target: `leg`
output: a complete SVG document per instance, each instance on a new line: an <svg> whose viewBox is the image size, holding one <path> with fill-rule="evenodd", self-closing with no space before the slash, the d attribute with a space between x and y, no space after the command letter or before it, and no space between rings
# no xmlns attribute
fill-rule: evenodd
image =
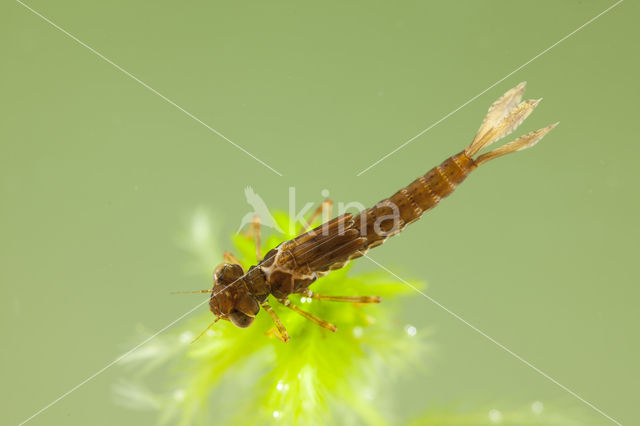
<svg viewBox="0 0 640 426"><path fill-rule="evenodd" d="M261 226L260 217L256 214L254 216L249 228L247 235L250 236L252 235L254 240L256 252L257 262L259 262L262 260L261 249Z"/></svg>
<svg viewBox="0 0 640 426"><path fill-rule="evenodd" d="M274 335L285 343L289 341L289 337L285 327L281 322L279 318L268 303L264 302L261 305L264 310L268 312L274 322L276 326L276 330L272 331Z"/></svg>
<svg viewBox="0 0 640 426"><path fill-rule="evenodd" d="M306 232L311 229L312 225L317 218L322 214L323 223L327 221L331 218L333 205L333 201L330 199L325 199L317 209L312 213L307 222L303 228L302 233Z"/></svg>
<svg viewBox="0 0 640 426"><path fill-rule="evenodd" d="M191 343L194 343L202 337L208 330L212 328L214 324L218 322L220 318L219 317L215 317L217 318L204 330L194 339L193 339Z"/></svg>
<svg viewBox="0 0 640 426"><path fill-rule="evenodd" d="M240 261L230 252L226 251L223 255L223 259L225 263L236 264L240 265Z"/></svg>
<svg viewBox="0 0 640 426"><path fill-rule="evenodd" d="M337 327L334 325L298 308L298 307L292 304L289 299L279 299L280 303L296 312L302 316L310 320L320 326L333 332L337 331Z"/></svg>
<svg viewBox="0 0 640 426"><path fill-rule="evenodd" d="M338 296L322 295L314 293L308 289L303 293L303 296L314 299L318 300L333 301L339 302L362 303L381 303L381 298L377 296Z"/></svg>

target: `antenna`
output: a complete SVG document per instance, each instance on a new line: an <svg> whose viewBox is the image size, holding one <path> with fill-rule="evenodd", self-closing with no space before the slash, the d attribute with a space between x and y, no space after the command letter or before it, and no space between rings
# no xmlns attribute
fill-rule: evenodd
<svg viewBox="0 0 640 426"><path fill-rule="evenodd" d="M193 294L206 293L210 293L213 291L209 289L210 290L203 290L185 291L178 291L168 293L173 295L180 294Z"/></svg>
<svg viewBox="0 0 640 426"><path fill-rule="evenodd" d="M220 317L217 317L214 321L197 336L191 343L194 343L202 337L214 324L220 320Z"/></svg>

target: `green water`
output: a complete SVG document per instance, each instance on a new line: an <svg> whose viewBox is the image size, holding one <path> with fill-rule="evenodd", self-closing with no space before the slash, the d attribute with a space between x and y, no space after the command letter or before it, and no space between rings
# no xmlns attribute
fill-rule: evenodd
<svg viewBox="0 0 640 426"><path fill-rule="evenodd" d="M402 276L428 281L428 295L624 425L637 423L638 357L638 217L640 213L637 130L639 6L631 1L624 2L509 77L361 176L356 174L454 110L614 3L605 1L529 2L332 2L311 6L294 3L168 2L147 3L32 0L28 5L284 175L277 175L15 1L1 7L0 202L2 332L0 418L3 424L18 424L136 344L136 326L159 330L192 307L195 299L167 296L168 290L208 288L210 283L189 272L190 256L180 242L193 214L201 208L215 215L221 236L233 233L249 209L242 192L249 184L273 208L287 209L288 187L296 186L298 203L321 201L323 188L336 200L374 203L465 146L474 134L490 102L520 81L528 80L527 96L546 98L519 133L558 121L562 123L533 150L496 161L478 171L445 203L370 255ZM397 409L416 413L443 405L510 407L542 401L591 424L613 424L609 420L418 293L407 303L402 321L433 331L437 348L427 370L397 385ZM114 404L112 389L123 371L111 367L32 420L29 424L150 424L155 413L131 411ZM357 268L372 269L376 266L361 259Z"/></svg>

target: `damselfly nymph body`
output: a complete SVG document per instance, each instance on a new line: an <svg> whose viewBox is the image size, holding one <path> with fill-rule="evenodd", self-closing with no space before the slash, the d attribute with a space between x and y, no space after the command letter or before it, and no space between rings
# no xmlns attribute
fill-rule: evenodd
<svg viewBox="0 0 640 426"><path fill-rule="evenodd" d="M299 294L313 299L357 303L379 303L381 298L374 296L333 296L316 294L309 288L316 280L336 269L342 268L353 259L363 256L370 249L380 245L390 237L399 233L450 194L478 167L498 157L533 146L558 124L557 123L529 133L499 147L481 154L480 151L511 133L523 122L539 103L541 99L521 101L526 83L522 83L507 92L492 104L472 142L462 151L450 157L391 196L356 214L343 214L272 249L262 259L260 255L260 227L258 218L251 224L251 231L255 239L259 262L246 271L230 253L225 254L225 263L215 268L213 289L196 292L210 292L210 308L217 319L227 320L242 328L250 326L261 307L271 316L276 326L275 335L285 342L289 340L288 333L268 302L270 296L280 303L328 330L337 331L336 326L297 307L288 299L291 294ZM332 205L328 199L323 205Z"/></svg>

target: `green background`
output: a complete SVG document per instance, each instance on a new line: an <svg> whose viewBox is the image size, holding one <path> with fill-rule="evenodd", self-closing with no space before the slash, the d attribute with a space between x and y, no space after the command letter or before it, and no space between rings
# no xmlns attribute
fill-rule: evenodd
<svg viewBox="0 0 640 426"><path fill-rule="evenodd" d="M337 201L377 202L463 147L471 140L490 102L522 80L528 81L527 96L546 98L519 133L562 121L535 149L496 161L478 171L445 203L370 255L403 277L428 281L428 294L625 425L638 423L637 385L640 380L638 330L638 183L638 5L628 0L508 78L360 177L358 172L461 105L614 3L606 1L360 2L324 2L318 5L277 2L97 2L33 0L27 4L282 173L279 177L14 1L0 5L2 67L0 71L0 217L2 349L0 353L0 423L20 422L136 344L136 325L158 330L192 307L195 299L167 296L168 290L207 288L211 284L186 271L190 258L179 242L194 212L202 208L215 215L221 236L234 232L249 209L242 190L250 184L271 208L287 209L288 187L295 185L299 204L320 201L323 188ZM500 407L543 400L596 425L611 422L417 293L406 305L402 320L433 332L437 349L427 368L396 390L396 406L408 413L445 405ZM32 420L30 424L137 424L154 422L155 413L124 410L113 402L112 387L122 372L113 367ZM357 268L376 268L363 258Z"/></svg>

